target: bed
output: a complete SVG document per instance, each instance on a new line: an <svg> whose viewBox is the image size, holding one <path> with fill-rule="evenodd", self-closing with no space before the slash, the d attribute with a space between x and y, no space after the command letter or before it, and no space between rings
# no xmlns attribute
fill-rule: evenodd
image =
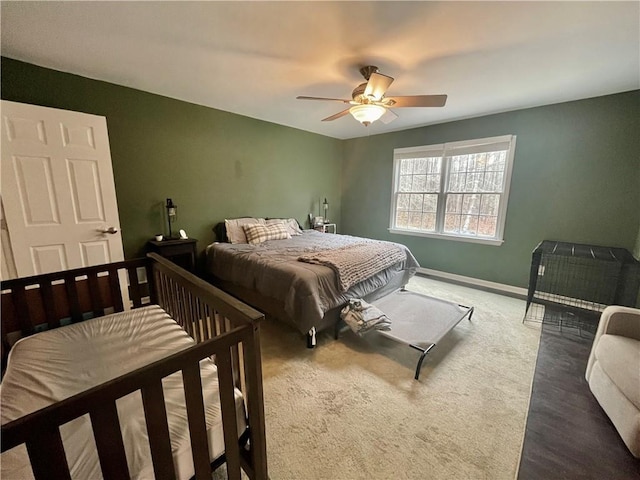
<svg viewBox="0 0 640 480"><path fill-rule="evenodd" d="M242 471L251 479L267 479L267 470L259 331L261 313L154 253L146 258L2 282L2 340L3 378L1 386L2 478L211 478L211 471L226 462L228 478L239 479ZM129 282L122 295L120 279L124 274Z"/></svg>
<svg viewBox="0 0 640 480"><path fill-rule="evenodd" d="M308 335L336 325L340 310L351 298L362 298L368 301L374 300L403 287L416 272L419 264L411 253L404 245L345 235L334 235L311 230L295 229L294 219L288 219L288 236L252 244L240 241L233 243L227 241L215 242L206 248L206 261L208 278L211 282L257 308L297 329L300 333ZM400 259L352 285L347 290L342 289L335 269L323 263L312 263L300 261L300 257L311 257L339 251L346 252L355 246L391 248L402 254ZM229 235L222 228L230 229L229 221L214 226L217 238L227 240ZM242 221L261 221L263 219L246 219ZM366 265L358 266L366 271Z"/></svg>

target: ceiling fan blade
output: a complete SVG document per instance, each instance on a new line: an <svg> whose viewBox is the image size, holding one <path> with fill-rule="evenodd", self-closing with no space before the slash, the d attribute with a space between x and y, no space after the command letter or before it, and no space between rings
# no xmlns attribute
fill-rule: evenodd
<svg viewBox="0 0 640 480"><path fill-rule="evenodd" d="M316 100L335 101L339 101L345 103L349 103L352 101L350 100L341 99L333 98L316 97L304 96L297 96L296 99L307 100Z"/></svg>
<svg viewBox="0 0 640 480"><path fill-rule="evenodd" d="M380 121L385 124L388 124L398 118L398 115L394 112L387 108L385 113L380 117Z"/></svg>
<svg viewBox="0 0 640 480"><path fill-rule="evenodd" d="M377 73L371 73L369 80L363 94L366 97L371 98L377 101L381 99L395 78Z"/></svg>
<svg viewBox="0 0 640 480"><path fill-rule="evenodd" d="M402 96L386 97L384 101L391 101L388 106L393 106L394 108L403 107L443 107L445 104L447 99L447 95L417 95L415 96Z"/></svg>
<svg viewBox="0 0 640 480"><path fill-rule="evenodd" d="M342 117L348 114L349 113L349 109L347 109L342 111L324 119L321 121L331 121Z"/></svg>

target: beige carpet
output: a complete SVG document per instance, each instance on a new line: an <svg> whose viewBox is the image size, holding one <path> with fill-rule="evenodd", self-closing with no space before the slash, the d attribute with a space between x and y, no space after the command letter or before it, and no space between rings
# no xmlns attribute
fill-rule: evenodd
<svg viewBox="0 0 640 480"><path fill-rule="evenodd" d="M263 366L268 459L270 476L272 480L305 479L513 479L518 467L539 340L539 324L523 323L524 301L445 283L422 277L415 277L407 289L476 307L472 321L464 320L426 357L419 382L413 378L419 352L375 334L361 339L347 331L337 342L328 333L320 335L316 350L306 349L303 337L292 330L274 322L266 322L262 332Z"/></svg>

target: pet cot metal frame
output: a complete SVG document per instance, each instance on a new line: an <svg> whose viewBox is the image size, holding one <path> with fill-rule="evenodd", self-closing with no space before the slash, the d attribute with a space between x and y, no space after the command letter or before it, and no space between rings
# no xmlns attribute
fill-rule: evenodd
<svg viewBox="0 0 640 480"><path fill-rule="evenodd" d="M405 344L421 353L417 363L414 379L418 380L425 357L437 344L448 333L466 317L470 322L475 308L401 289L370 303L383 312L389 319L391 323L390 331L376 330L379 334L398 342ZM340 330L345 324L343 320L339 318L335 328L335 338L338 339Z"/></svg>

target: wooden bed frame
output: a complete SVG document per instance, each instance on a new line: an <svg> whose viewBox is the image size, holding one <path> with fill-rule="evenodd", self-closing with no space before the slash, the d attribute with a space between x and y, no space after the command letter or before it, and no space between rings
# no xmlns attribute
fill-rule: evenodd
<svg viewBox="0 0 640 480"><path fill-rule="evenodd" d="M158 303L196 342L194 346L1 426L2 453L22 444L26 445L35 478L71 478L58 426L89 413L104 479L121 479L130 477L117 414L116 400L137 390L141 391L155 478L175 478L161 379L175 372L182 371L196 479L211 479L211 471L226 461L228 479L241 479L241 468L250 479L268 479L267 469L259 326L264 315L158 255L151 253L145 258L1 282L3 368L13 336L28 336L42 329L43 325L55 329L63 324L125 310L117 275L124 269L128 275L132 308ZM209 456L199 363L203 359L212 356L217 364L225 448L223 456L212 463ZM239 441L234 398L234 386L243 393L247 415L247 427ZM146 272L146 284L138 279L142 269Z"/></svg>

